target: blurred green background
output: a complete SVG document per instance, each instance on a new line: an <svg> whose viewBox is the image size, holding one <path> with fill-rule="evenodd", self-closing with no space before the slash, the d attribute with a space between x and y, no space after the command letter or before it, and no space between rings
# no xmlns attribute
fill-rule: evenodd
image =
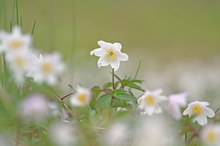
<svg viewBox="0 0 220 146"><path fill-rule="evenodd" d="M123 46L123 51L129 54L131 64L123 63L124 69L132 64L137 65L139 60L146 62L155 61L157 64L166 65L172 62L195 60L205 61L206 62L220 57L220 0L134 0L44 0L19 0L19 16L22 17L22 27L26 33L30 33L32 29L34 21L36 20L36 25L34 33L34 47L42 50L53 51L61 50L66 61L70 62L70 65L89 73L91 68L97 68L96 64L97 58L89 55L90 51L98 47L96 42L100 39L111 42L121 42ZM6 25L9 29L9 23L13 16L13 10L14 0L1 0L1 29ZM6 22L4 18L7 18Z"/></svg>

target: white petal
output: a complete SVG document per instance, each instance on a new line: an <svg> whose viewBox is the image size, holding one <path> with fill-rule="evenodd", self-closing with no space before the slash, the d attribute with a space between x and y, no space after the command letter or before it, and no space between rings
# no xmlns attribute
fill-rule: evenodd
<svg viewBox="0 0 220 146"><path fill-rule="evenodd" d="M14 26L13 29L13 31L12 31L14 35L19 36L21 35L21 31L19 26Z"/></svg>
<svg viewBox="0 0 220 146"><path fill-rule="evenodd" d="M155 113L162 113L162 110L160 106L158 104L155 108Z"/></svg>
<svg viewBox="0 0 220 146"><path fill-rule="evenodd" d="M120 65L120 61L116 60L110 63L111 67L115 70L113 71L117 71L119 69Z"/></svg>
<svg viewBox="0 0 220 146"><path fill-rule="evenodd" d="M190 108L188 107L184 110L183 115L186 115L190 114Z"/></svg>
<svg viewBox="0 0 220 146"><path fill-rule="evenodd" d="M155 108L152 106L148 107L145 107L145 111L149 116L153 114L155 112Z"/></svg>
<svg viewBox="0 0 220 146"><path fill-rule="evenodd" d="M121 53L118 53L118 59L121 61L127 61L129 58L127 54L123 53L119 52Z"/></svg>
<svg viewBox="0 0 220 146"><path fill-rule="evenodd" d="M90 52L90 55L95 55L99 57L103 56L105 54L105 50L102 48L96 48L98 49L94 49L94 50Z"/></svg>
<svg viewBox="0 0 220 146"><path fill-rule="evenodd" d="M100 57L97 63L97 64L100 69L101 66L105 66L109 65L109 61L108 63L104 57Z"/></svg>
<svg viewBox="0 0 220 146"><path fill-rule="evenodd" d="M201 116L194 117L196 121L197 121L199 125L203 126L207 124L207 119L205 115L199 115Z"/></svg>
<svg viewBox="0 0 220 146"><path fill-rule="evenodd" d="M100 40L99 42L98 40L98 45L102 48L106 49L109 48L113 48L113 44Z"/></svg>
<svg viewBox="0 0 220 146"><path fill-rule="evenodd" d="M207 107L203 107L204 113L205 115L211 118L215 116L215 112L211 109Z"/></svg>
<svg viewBox="0 0 220 146"><path fill-rule="evenodd" d="M165 96L157 96L157 99L159 99L159 101L166 101L167 99L167 97Z"/></svg>
<svg viewBox="0 0 220 146"><path fill-rule="evenodd" d="M119 52L121 50L122 46L120 43L114 43L113 45Z"/></svg>
<svg viewBox="0 0 220 146"><path fill-rule="evenodd" d="M163 91L163 90L159 88L160 89L156 89L152 91L154 95L160 95Z"/></svg>
<svg viewBox="0 0 220 146"><path fill-rule="evenodd" d="M200 102L201 105L205 106L209 106L209 103L207 102Z"/></svg>

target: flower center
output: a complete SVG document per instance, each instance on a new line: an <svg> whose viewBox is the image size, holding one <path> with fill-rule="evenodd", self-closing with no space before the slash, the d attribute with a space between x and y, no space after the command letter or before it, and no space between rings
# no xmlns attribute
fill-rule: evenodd
<svg viewBox="0 0 220 146"><path fill-rule="evenodd" d="M16 49L22 47L23 43L21 40L15 39L13 40L11 40L8 45L9 48L12 49Z"/></svg>
<svg viewBox="0 0 220 146"><path fill-rule="evenodd" d="M49 63L44 63L42 66L42 70L43 72L49 74L47 73L51 73L53 68L51 64Z"/></svg>
<svg viewBox="0 0 220 146"><path fill-rule="evenodd" d="M217 136L215 132L211 131L207 134L207 141L210 143L212 143L216 141L217 140Z"/></svg>
<svg viewBox="0 0 220 146"><path fill-rule="evenodd" d="M109 49L107 50L105 55L106 55L108 60L112 61L113 59L114 61L117 55L113 49Z"/></svg>
<svg viewBox="0 0 220 146"><path fill-rule="evenodd" d="M86 97L87 97L85 93L81 93L78 98L81 103L85 103L86 101Z"/></svg>
<svg viewBox="0 0 220 146"><path fill-rule="evenodd" d="M15 63L19 68L23 68L25 64L25 59L21 57L16 57L15 62Z"/></svg>
<svg viewBox="0 0 220 146"><path fill-rule="evenodd" d="M150 95L146 96L146 104L149 105L154 105L156 102L154 96Z"/></svg>
<svg viewBox="0 0 220 146"><path fill-rule="evenodd" d="M192 111L193 115L197 115L201 113L202 111L202 107L199 105L195 105L192 107Z"/></svg>

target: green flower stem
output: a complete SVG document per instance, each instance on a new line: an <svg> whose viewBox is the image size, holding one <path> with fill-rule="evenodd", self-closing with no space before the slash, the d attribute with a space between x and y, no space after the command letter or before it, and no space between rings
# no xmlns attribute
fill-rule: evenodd
<svg viewBox="0 0 220 146"><path fill-rule="evenodd" d="M112 69L112 91L116 90L115 89L114 78L115 75L114 74L114 69ZM112 93L111 103L111 107L113 105L113 101L114 97Z"/></svg>

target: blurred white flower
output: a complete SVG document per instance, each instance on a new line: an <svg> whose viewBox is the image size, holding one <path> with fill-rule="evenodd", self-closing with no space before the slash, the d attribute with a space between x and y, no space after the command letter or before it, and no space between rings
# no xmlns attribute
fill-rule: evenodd
<svg viewBox="0 0 220 146"><path fill-rule="evenodd" d="M160 103L168 99L167 98L167 97L159 95L163 92L162 91L161 89L156 89L158 90L150 91L146 91L143 96L138 99L138 107L140 110L144 110L145 111L141 114L145 114L152 115L154 113L161 113L162 111L161 106L160 108Z"/></svg>
<svg viewBox="0 0 220 146"><path fill-rule="evenodd" d="M0 48L0 52L4 52L2 51L9 52L14 52L27 50L30 46L31 42L31 36L29 35L23 35L21 32L20 28L18 26L14 26L16 27L13 27L12 33L8 33L1 31L0 34L0 43L1 41Z"/></svg>
<svg viewBox="0 0 220 146"><path fill-rule="evenodd" d="M159 116L159 117L155 115L144 119L139 119L138 123L136 125L136 129L134 133L135 134L134 139L134 146L173 146L175 145L182 146L183 142L176 132L177 130L173 124L168 121L165 117L161 116Z"/></svg>
<svg viewBox="0 0 220 146"><path fill-rule="evenodd" d="M7 53L6 56L6 60L10 69L11 69L11 71L15 79L18 84L22 84L24 80L24 76L25 77L27 72L29 69L31 56L31 52L27 50L25 51L11 53Z"/></svg>
<svg viewBox="0 0 220 146"><path fill-rule="evenodd" d="M177 120L180 120L182 116L181 110L180 109L181 107L185 107L186 106L186 102L187 94L185 93L181 93L177 94L174 94L170 96L169 95L168 102L168 110L171 115Z"/></svg>
<svg viewBox="0 0 220 146"><path fill-rule="evenodd" d="M128 134L128 128L126 124L121 122L116 122L109 126L108 129L105 131L104 136L105 144L109 145L110 146L119 146L123 145L127 142Z"/></svg>
<svg viewBox="0 0 220 146"><path fill-rule="evenodd" d="M215 116L215 113L211 108L207 107L209 104L208 102L194 101L196 102L193 102L187 105L189 106L184 110L183 115L189 115L189 117L193 116L193 122L194 122L198 121L196 122L200 125L203 126L207 124L207 117L211 118Z"/></svg>
<svg viewBox="0 0 220 146"><path fill-rule="evenodd" d="M102 66L106 66L111 65L112 68L116 71L118 70L120 65L120 61L127 61L128 59L128 55L124 53L121 53L121 51L122 45L119 43L110 43L102 41L98 41L98 46L99 44L100 48L98 48L90 52L91 55L94 55L100 57L97 64L99 68Z"/></svg>
<svg viewBox="0 0 220 146"><path fill-rule="evenodd" d="M60 54L56 53L52 53L54 54L49 54L42 56L41 54L39 57L35 57L33 56L32 66L30 66L30 70L27 75L28 77L32 77L35 82L40 83L45 82L49 84L50 85L54 85L56 84L58 79L57 80L58 75L59 75L64 71L65 67L65 66L61 61L61 59Z"/></svg>
<svg viewBox="0 0 220 146"><path fill-rule="evenodd" d="M89 90L86 88L80 87L82 86L77 86L76 91L76 93L71 96L70 99L70 103L74 106L84 106L88 105L91 99L91 94L90 90Z"/></svg>
<svg viewBox="0 0 220 146"><path fill-rule="evenodd" d="M49 134L52 141L52 142L58 146L72 146L77 143L77 138L76 129L73 127L74 126L67 123L61 122L56 122L52 124L49 130Z"/></svg>
<svg viewBox="0 0 220 146"><path fill-rule="evenodd" d="M220 142L220 126L219 124L215 125L217 124L210 124L206 126L201 130L200 135L199 135L205 145L206 144L208 146L219 146Z"/></svg>
<svg viewBox="0 0 220 146"><path fill-rule="evenodd" d="M46 117L49 113L49 110L48 103L44 96L37 94L33 95L32 95L23 100L20 106L20 107L19 111L21 116L25 119L41 120Z"/></svg>

